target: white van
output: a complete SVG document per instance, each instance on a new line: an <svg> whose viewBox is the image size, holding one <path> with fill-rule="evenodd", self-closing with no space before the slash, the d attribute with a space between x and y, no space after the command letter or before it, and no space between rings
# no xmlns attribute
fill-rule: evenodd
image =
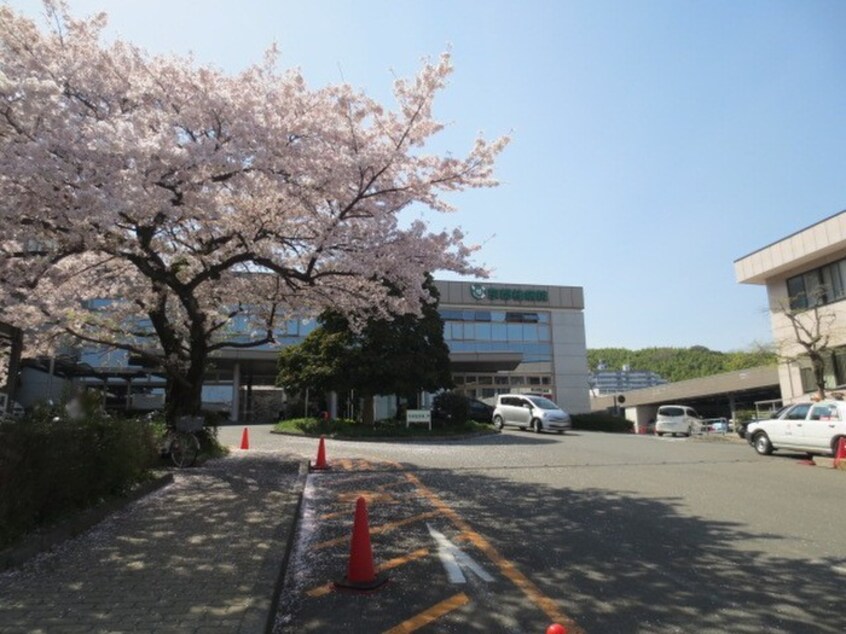
<svg viewBox="0 0 846 634"><path fill-rule="evenodd" d="M691 407L683 405L663 405L658 408L655 426L655 431L656 435L661 436L666 433L674 435L681 434L685 436L689 436L696 432L701 431L702 424L702 420L698 413Z"/></svg>

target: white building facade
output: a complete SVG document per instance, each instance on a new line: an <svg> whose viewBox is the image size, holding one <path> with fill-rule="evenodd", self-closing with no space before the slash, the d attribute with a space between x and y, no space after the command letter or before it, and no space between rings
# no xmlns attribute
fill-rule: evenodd
<svg viewBox="0 0 846 634"><path fill-rule="evenodd" d="M735 261L736 280L741 283L762 285L766 287L774 341L780 357L779 380L783 401L789 403L816 391L811 365L800 344L788 313L813 331L819 326L821 333L828 338L825 355L825 380L827 389L842 388L846 383L846 211L842 211Z"/></svg>

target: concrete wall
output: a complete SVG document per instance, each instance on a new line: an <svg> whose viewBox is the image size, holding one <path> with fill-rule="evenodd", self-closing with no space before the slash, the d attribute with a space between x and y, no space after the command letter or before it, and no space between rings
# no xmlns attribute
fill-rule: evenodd
<svg viewBox="0 0 846 634"><path fill-rule="evenodd" d="M553 368L556 400L559 405L571 413L584 413L590 411L589 385L589 375L587 361L584 316L581 311L554 310L551 315L551 325L553 344Z"/></svg>

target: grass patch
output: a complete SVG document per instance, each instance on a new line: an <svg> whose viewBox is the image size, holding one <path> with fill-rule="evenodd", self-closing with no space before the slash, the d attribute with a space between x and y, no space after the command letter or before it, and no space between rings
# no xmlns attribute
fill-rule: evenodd
<svg viewBox="0 0 846 634"><path fill-rule="evenodd" d="M491 425L470 421L457 425L447 425L434 421L431 432L427 426L418 424L407 427L405 423L394 419L382 420L370 425L347 419L298 418L281 421L274 426L275 432L313 436L323 435L332 438L418 438L456 436L492 430Z"/></svg>

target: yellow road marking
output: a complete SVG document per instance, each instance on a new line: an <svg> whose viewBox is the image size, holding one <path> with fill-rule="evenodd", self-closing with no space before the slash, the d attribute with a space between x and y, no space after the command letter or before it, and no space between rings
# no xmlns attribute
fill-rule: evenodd
<svg viewBox="0 0 846 634"><path fill-rule="evenodd" d="M384 634L405 634L416 631L443 616L471 602L469 598L465 593L459 593L450 598L439 603L410 619L386 631Z"/></svg>
<svg viewBox="0 0 846 634"><path fill-rule="evenodd" d="M338 501L347 504L354 503L360 497L364 497L369 508L375 503L388 504L398 504L399 502L391 494L378 492L374 493L368 492L356 492L352 493L338 494ZM324 514L318 517L319 520L329 520L352 515L351 510L347 509L346 510L333 512Z"/></svg>
<svg viewBox="0 0 846 634"><path fill-rule="evenodd" d="M419 549L405 556L394 558L380 565L375 568L376 572L384 572L398 567L419 559L421 559L429 555L428 549ZM331 592L334 588L334 583L330 582L305 592L308 597L318 597L323 596Z"/></svg>
<svg viewBox="0 0 846 634"><path fill-rule="evenodd" d="M560 623L568 628L568 634L583 634L583 630L571 618L561 611L552 599L543 594L541 590L512 563L503 556L482 536L478 533L455 511L430 490L413 474L406 472L405 477L415 485L424 497L442 514L449 518L470 542L486 555L500 570L507 578L525 594L527 598L539 608L554 622Z"/></svg>
<svg viewBox="0 0 846 634"><path fill-rule="evenodd" d="M416 515L416 516L370 528L370 535L385 533L395 529L396 528L441 515L441 511L437 510ZM314 550L318 550L349 542L350 536L344 536L319 543L312 547Z"/></svg>

